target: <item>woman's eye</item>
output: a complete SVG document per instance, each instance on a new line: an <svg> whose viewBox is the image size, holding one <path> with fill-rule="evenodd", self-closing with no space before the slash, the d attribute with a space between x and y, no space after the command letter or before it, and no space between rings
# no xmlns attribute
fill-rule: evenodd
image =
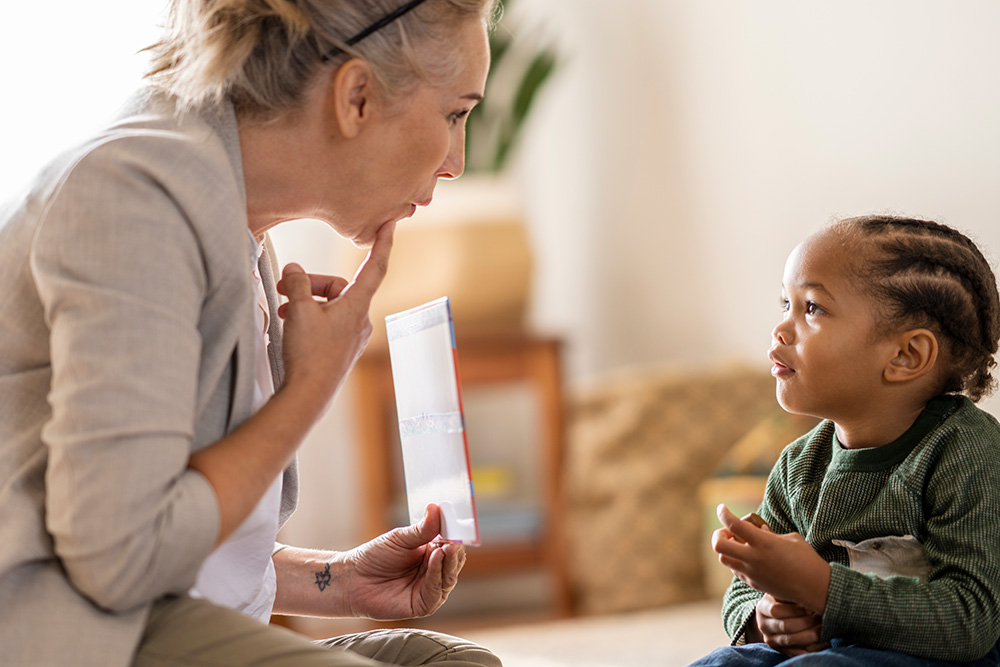
<svg viewBox="0 0 1000 667"><path fill-rule="evenodd" d="M456 125L464 120L469 114L470 110L463 110L454 112L449 115L449 120L452 125Z"/></svg>

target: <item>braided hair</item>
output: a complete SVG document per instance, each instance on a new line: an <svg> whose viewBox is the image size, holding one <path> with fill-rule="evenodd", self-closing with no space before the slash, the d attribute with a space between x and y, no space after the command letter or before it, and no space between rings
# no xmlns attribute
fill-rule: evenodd
<svg viewBox="0 0 1000 667"><path fill-rule="evenodd" d="M879 328L890 328L895 325L928 328L939 336L944 360L940 393L965 393L975 402L991 393L997 383L991 372L997 364L994 358L1000 338L1000 303L995 275L988 262L973 241L955 229L936 222L889 216L866 216L842 220L833 227L858 249L854 279L862 290L877 299L881 305Z"/></svg>

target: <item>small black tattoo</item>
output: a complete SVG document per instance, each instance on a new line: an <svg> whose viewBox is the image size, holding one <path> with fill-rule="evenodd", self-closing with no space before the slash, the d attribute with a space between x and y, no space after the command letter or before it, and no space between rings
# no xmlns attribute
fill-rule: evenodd
<svg viewBox="0 0 1000 667"><path fill-rule="evenodd" d="M324 571L315 573L317 587L322 592L329 586L331 581L330 564L326 563Z"/></svg>

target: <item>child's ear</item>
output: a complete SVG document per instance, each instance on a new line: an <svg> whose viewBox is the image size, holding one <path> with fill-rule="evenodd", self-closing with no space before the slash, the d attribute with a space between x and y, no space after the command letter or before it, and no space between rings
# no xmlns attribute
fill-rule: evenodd
<svg viewBox="0 0 1000 667"><path fill-rule="evenodd" d="M939 352L938 342L934 333L926 329L917 329L904 332L896 338L898 344L895 357L891 359L884 369L884 378L890 382L900 382L914 380L924 376L934 368Z"/></svg>
<svg viewBox="0 0 1000 667"><path fill-rule="evenodd" d="M351 59L344 63L327 82L327 112L332 114L341 135L347 138L356 136L370 116L374 93L374 76L369 64L359 59Z"/></svg>

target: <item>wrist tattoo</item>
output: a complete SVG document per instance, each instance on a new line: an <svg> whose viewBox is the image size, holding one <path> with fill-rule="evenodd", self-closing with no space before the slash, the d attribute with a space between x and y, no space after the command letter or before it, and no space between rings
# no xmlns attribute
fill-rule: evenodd
<svg viewBox="0 0 1000 667"><path fill-rule="evenodd" d="M321 592L330 586L331 580L330 565L328 562L322 572L316 572L315 574L316 582L315 580L316 585Z"/></svg>

